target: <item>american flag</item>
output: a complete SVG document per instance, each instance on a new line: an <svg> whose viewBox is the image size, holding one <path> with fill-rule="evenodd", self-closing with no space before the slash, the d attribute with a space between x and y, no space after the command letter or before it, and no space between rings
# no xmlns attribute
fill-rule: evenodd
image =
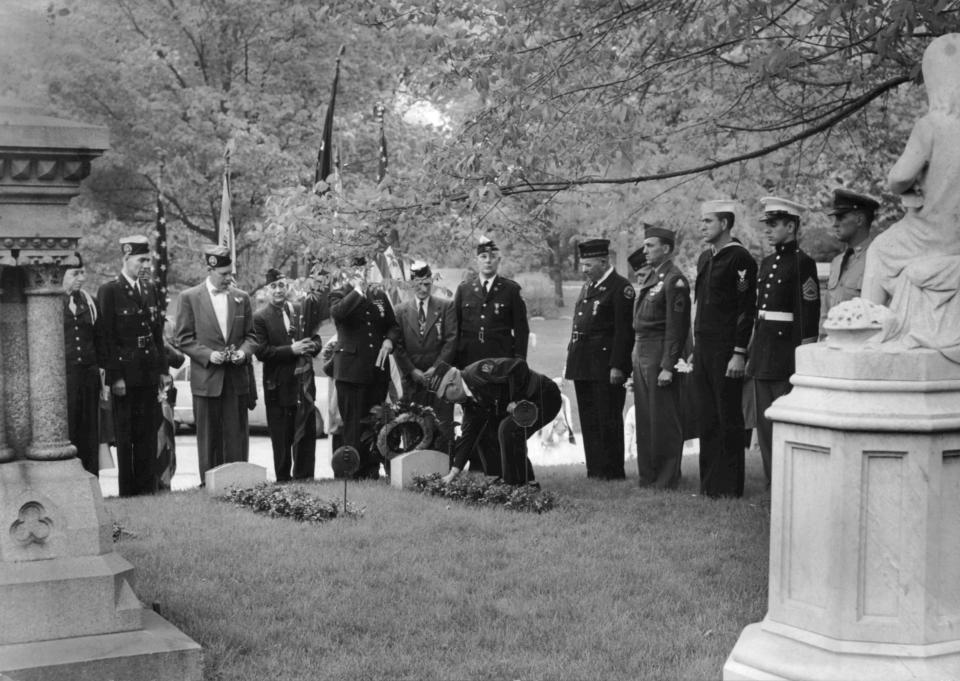
<svg viewBox="0 0 960 681"><path fill-rule="evenodd" d="M375 113L379 121L380 132L380 136L378 152L377 183L381 183L386 175L388 168L388 159L387 146L384 129L384 117L385 109L382 104L378 103L375 108Z"/></svg>
<svg viewBox="0 0 960 681"><path fill-rule="evenodd" d="M326 111L320 146L318 154L315 172L315 185L321 181L325 182L332 171L333 148L333 132L335 104L339 78L341 58L346 47L341 46L336 60L335 73L332 85L329 103Z"/></svg>
<svg viewBox="0 0 960 681"><path fill-rule="evenodd" d="M167 277L169 266L169 261L165 213L160 194L158 192L156 202L155 252L154 271L154 278L157 290L161 314L165 314L166 310L168 294Z"/></svg>

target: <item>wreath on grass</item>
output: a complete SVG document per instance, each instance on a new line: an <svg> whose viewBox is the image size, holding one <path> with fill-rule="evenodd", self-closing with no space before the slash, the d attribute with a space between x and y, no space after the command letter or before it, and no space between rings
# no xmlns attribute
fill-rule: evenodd
<svg viewBox="0 0 960 681"><path fill-rule="evenodd" d="M339 517L361 518L365 509L349 503L345 507L337 500L325 500L315 497L296 487L266 483L261 483L253 488L232 488L218 498L269 516L290 518L303 522L323 522Z"/></svg>
<svg viewBox="0 0 960 681"><path fill-rule="evenodd" d="M427 449L432 445L438 427L438 418L432 408L402 398L397 404L386 403L372 407L369 417L363 420L367 426L362 439L367 446L375 444L378 451L388 461L400 455L413 451Z"/></svg>
<svg viewBox="0 0 960 681"><path fill-rule="evenodd" d="M413 489L423 494L461 501L472 505L501 507L510 510L540 514L552 510L556 505L557 499L551 492L542 490L536 485L509 485L500 480L478 475L464 474L448 482L444 482L441 475L435 474L413 477Z"/></svg>

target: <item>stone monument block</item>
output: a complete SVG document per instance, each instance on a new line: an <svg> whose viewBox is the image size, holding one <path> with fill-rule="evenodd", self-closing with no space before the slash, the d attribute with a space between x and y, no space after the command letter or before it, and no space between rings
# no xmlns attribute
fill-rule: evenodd
<svg viewBox="0 0 960 681"><path fill-rule="evenodd" d="M772 405L766 414L775 422L768 611L764 620L745 629L724 667L724 679L911 679L960 678L960 485L960 367L932 349L900 353L817 344L799 347L792 391Z"/></svg>
<svg viewBox="0 0 960 681"><path fill-rule="evenodd" d="M207 471L204 477L205 487L210 494L222 494L232 487L239 488L248 488L266 482L266 469L261 466L246 462L233 462L220 465Z"/></svg>
<svg viewBox="0 0 960 681"><path fill-rule="evenodd" d="M391 487L406 488L411 487L414 476L423 476L436 473L445 474L450 471L450 460L448 454L433 450L416 450L394 457L390 462L391 472Z"/></svg>

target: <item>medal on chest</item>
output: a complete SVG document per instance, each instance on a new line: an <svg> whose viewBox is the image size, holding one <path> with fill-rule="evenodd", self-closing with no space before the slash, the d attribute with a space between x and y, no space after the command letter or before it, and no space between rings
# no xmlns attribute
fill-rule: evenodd
<svg viewBox="0 0 960 681"><path fill-rule="evenodd" d="M384 303L381 299L377 299L372 301L377 308L380 314L381 318L385 317L385 310Z"/></svg>
<svg viewBox="0 0 960 681"><path fill-rule="evenodd" d="M663 281L659 281L651 290L650 295L652 296L656 295L662 291L663 287Z"/></svg>
<svg viewBox="0 0 960 681"><path fill-rule="evenodd" d="M600 301L596 299L593 303L592 315L596 315L597 314Z"/></svg>
<svg viewBox="0 0 960 681"><path fill-rule="evenodd" d="M504 307L502 303L496 302L492 305L494 305L494 313L499 315L501 311L503 307Z"/></svg>

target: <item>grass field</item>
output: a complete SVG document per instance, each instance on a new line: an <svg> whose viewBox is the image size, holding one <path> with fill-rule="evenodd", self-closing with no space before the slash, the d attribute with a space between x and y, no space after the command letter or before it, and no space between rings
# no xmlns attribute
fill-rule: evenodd
<svg viewBox="0 0 960 681"><path fill-rule="evenodd" d="M349 679L609 680L718 678L725 659L744 625L762 619L766 604L769 496L763 490L758 457L748 460L748 497L741 500L710 500L697 496L696 457L685 457L682 488L672 493L638 489L635 474L623 482L588 481L582 466L540 467L537 478L560 498L559 508L540 516L468 507L371 482L350 485L350 501L366 507L364 518L310 525L259 516L196 491L107 501L107 509L127 532L116 548L137 567L137 591L144 603L158 602L162 614L204 646L206 681ZM340 482L317 482L303 487L324 499L342 495Z"/></svg>

